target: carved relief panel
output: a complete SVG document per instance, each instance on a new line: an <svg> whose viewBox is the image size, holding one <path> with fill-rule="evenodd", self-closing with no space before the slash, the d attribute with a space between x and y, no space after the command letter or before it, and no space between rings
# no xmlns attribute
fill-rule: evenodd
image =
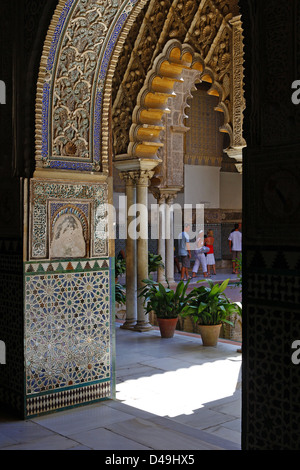
<svg viewBox="0 0 300 470"><path fill-rule="evenodd" d="M59 258L83 258L89 256L90 228L90 210L91 202L68 203L52 201L48 203L49 223L49 255L50 259Z"/></svg>
<svg viewBox="0 0 300 470"><path fill-rule="evenodd" d="M30 220L30 258L35 259L72 258L108 256L108 247L107 202L107 184L71 183L47 182L34 179L31 183L31 192L32 208Z"/></svg>

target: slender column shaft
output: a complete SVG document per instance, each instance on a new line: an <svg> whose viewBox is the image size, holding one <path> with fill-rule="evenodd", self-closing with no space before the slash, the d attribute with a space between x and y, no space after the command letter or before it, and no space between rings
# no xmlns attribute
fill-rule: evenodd
<svg viewBox="0 0 300 470"><path fill-rule="evenodd" d="M129 215L129 208L136 204L136 188L135 181L127 174L124 178L126 182L126 190L127 208L126 212L127 216L127 226L126 249L126 319L121 328L126 329L132 329L136 323L137 319L137 260L137 254L136 239L129 235L129 228L135 232L133 225L135 224L135 218L133 215Z"/></svg>
<svg viewBox="0 0 300 470"><path fill-rule="evenodd" d="M166 199L162 198L158 200L159 205L158 212L158 223L159 227L158 234L158 253L161 257L164 264L165 266L166 262L166 258L165 239L165 218L166 220L165 213L165 200ZM161 282L165 281L165 268L158 268L157 278L159 282Z"/></svg>
<svg viewBox="0 0 300 470"><path fill-rule="evenodd" d="M137 218L139 227L137 242L137 286L138 292L144 285L142 281L148 278L148 191L149 179L153 173L145 171L140 171L137 180L137 209L139 212L139 217ZM134 330L145 331L153 328L152 327L149 322L149 315L145 313L145 309L143 303L143 298L137 297L137 323Z"/></svg>
<svg viewBox="0 0 300 470"><path fill-rule="evenodd" d="M173 198L168 197L167 201L166 210L166 277L169 282L174 282L174 214L172 206L173 202Z"/></svg>

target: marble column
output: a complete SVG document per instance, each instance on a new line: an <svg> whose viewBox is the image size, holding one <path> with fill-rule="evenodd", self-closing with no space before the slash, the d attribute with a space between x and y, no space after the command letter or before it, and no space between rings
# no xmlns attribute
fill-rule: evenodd
<svg viewBox="0 0 300 470"><path fill-rule="evenodd" d="M166 230L165 223L166 217L165 198L164 196L157 198L158 206L158 255L160 255L165 266L166 251L165 242L165 228ZM165 272L165 268L159 267L157 274L157 280L160 282L164 282L166 278Z"/></svg>
<svg viewBox="0 0 300 470"><path fill-rule="evenodd" d="M137 239L137 288L138 292L144 285L142 281L148 278L148 190L149 182L154 173L153 171L141 170L136 172L137 196L137 211L139 211L138 222L139 220L139 229ZM149 315L145 313L145 309L143 303L143 298L137 297L137 322L134 329L138 331L145 331L153 328L149 321Z"/></svg>
<svg viewBox="0 0 300 470"><path fill-rule="evenodd" d="M174 282L174 214L172 204L173 206L174 197L172 194L171 196L167 196L166 201L167 202L166 207L166 261L165 265L166 269L166 278L169 282Z"/></svg>
<svg viewBox="0 0 300 470"><path fill-rule="evenodd" d="M126 242L126 254L125 252L126 260L126 318L124 324L119 328L127 329L131 329L136 325L137 319L137 252L136 239L130 236L129 231L129 227L135 232L133 226L135 223L135 215L128 215L128 209L136 204L136 186L133 172L126 172L124 173L120 173L120 177L126 182L126 190L125 188L127 205L126 211L127 215Z"/></svg>

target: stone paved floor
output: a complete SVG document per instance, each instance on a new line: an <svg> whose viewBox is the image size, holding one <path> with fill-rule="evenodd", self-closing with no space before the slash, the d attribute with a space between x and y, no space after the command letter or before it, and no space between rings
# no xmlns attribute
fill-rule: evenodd
<svg viewBox="0 0 300 470"><path fill-rule="evenodd" d="M199 336L184 334L178 331L172 339L161 339L157 329L144 333L122 330L116 323L116 400L103 402L24 421L13 419L2 412L0 416L0 450L105 450L109 451L122 450L132 451L145 450L214 450L219 449L240 450L241 400L241 354L237 352L237 345L221 340L216 348L203 348Z"/></svg>

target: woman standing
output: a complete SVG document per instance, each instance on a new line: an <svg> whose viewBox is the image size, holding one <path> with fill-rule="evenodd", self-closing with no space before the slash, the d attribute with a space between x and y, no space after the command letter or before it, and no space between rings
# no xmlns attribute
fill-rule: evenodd
<svg viewBox="0 0 300 470"><path fill-rule="evenodd" d="M214 250L213 246L214 242L213 231L211 230L209 230L207 234L206 245L206 246L210 248L210 250L207 254L207 263L208 275L210 275L210 267L212 267L213 273L211 274L216 275L215 263Z"/></svg>
<svg viewBox="0 0 300 470"><path fill-rule="evenodd" d="M201 229L200 231L197 238L196 243L197 248L195 252L195 262L193 267L192 276L193 278L196 277L200 264L201 264L202 269L204 277L204 278L208 278L207 271L207 266L205 254L203 250L204 245L203 232Z"/></svg>

